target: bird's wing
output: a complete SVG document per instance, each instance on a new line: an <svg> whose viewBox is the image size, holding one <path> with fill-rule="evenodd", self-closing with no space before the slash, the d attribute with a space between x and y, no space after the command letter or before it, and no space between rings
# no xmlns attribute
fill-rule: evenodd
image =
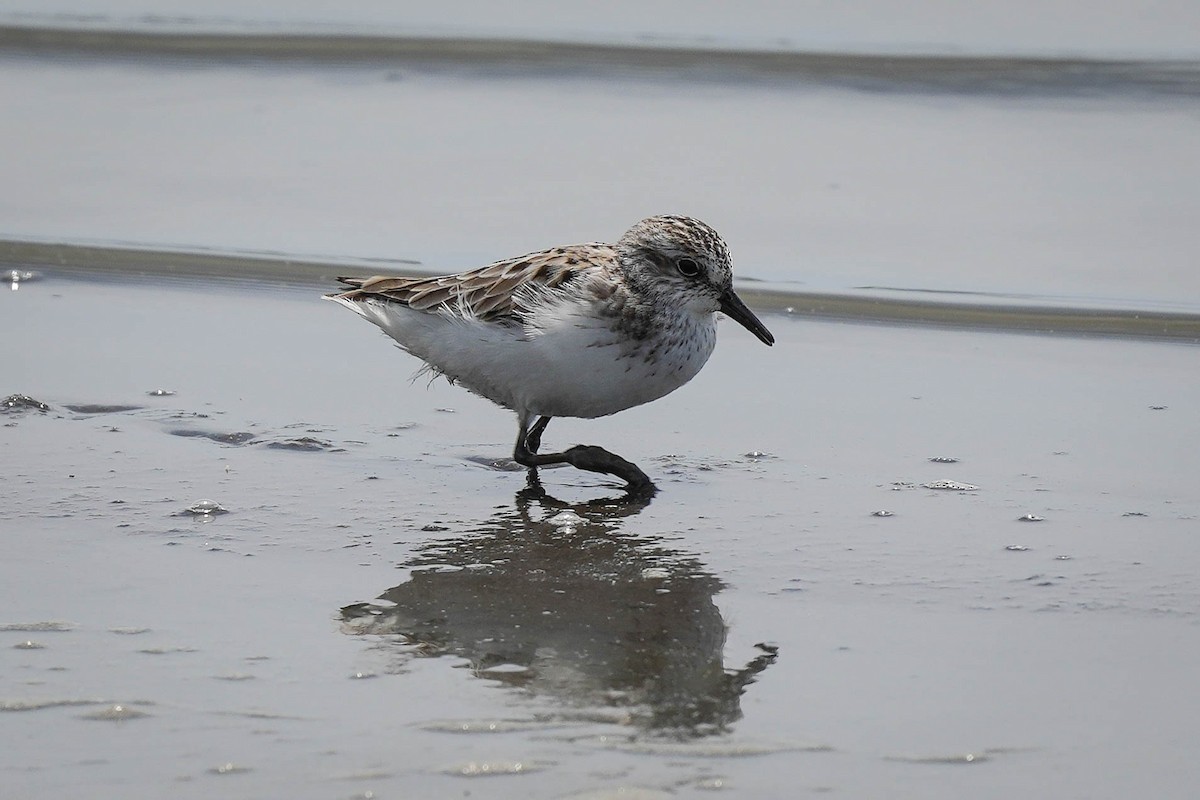
<svg viewBox="0 0 1200 800"><path fill-rule="evenodd" d="M603 264L616 258L611 244L589 243L557 248L525 255L454 275L428 278L381 276L363 278L339 277L339 281L353 288L335 295L338 299L359 300L371 298L400 303L421 311L449 310L458 313L467 313L483 320L495 320L505 317L517 318L521 297L529 293L563 288L584 273L601 269Z"/></svg>

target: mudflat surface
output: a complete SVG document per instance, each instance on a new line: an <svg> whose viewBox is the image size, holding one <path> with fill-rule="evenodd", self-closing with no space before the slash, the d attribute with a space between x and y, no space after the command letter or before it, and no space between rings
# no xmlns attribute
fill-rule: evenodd
<svg viewBox="0 0 1200 800"><path fill-rule="evenodd" d="M1189 797L1199 778L1192 750L1200 599L1194 578L1200 563L1195 347L1185 345L820 322L776 313L763 317L779 341L769 350L726 321L714 359L693 383L657 403L594 422L556 420L545 444L599 443L641 464L662 486L651 503L621 503L619 487L570 469L542 470L543 495L528 491L524 473L504 469L515 427L511 415L446 384L408 381L417 364L352 315L318 299L320 289L270 283L61 277L51 272L0 297L8 347L3 392L25 392L49 407L0 411L3 620L0 629L0 771L14 798L84 792L93 797L412 797L709 796L715 787L749 795L1124 797L1154 785L1158 797ZM188 513L202 499L220 504L225 514Z"/></svg>
<svg viewBox="0 0 1200 800"><path fill-rule="evenodd" d="M1119 5L1100 17L1071 0L1021 10L991 2L962 15L933 3L870 14L798 5L785 16L616 5L607 23L526 4L516 15L469 3L418 12L367 2L335 14L318 2L208 5L105 0L83 14L68 0L0 8L0 263L18 279L0 295L0 465L0 786L5 797L561 798L766 797L1193 798L1200 661L1200 430L1197 355L1200 146L1194 4ZM651 501L632 502L598 475L544 469L538 486L507 462L516 428L512 415L443 382L409 381L419 365L351 313L318 299L340 272L451 272L556 244L616 238L639 217L693 213L728 239L741 290L779 340L772 349L725 321L714 358L692 383L663 400L601 421L555 420L544 445L599 444L638 463L662 489Z"/></svg>

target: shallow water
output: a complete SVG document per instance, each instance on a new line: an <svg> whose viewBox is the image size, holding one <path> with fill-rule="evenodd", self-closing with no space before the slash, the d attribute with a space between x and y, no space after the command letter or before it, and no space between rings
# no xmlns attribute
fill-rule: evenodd
<svg viewBox="0 0 1200 800"><path fill-rule="evenodd" d="M639 462L663 488L649 504L620 503L618 487L569 469L543 470L541 494L503 465L514 427L510 415L443 383L408 383L414 364L353 317L317 299L318 289L254 283L77 279L50 274L0 298L10 352L3 390L28 394L49 407L0 412L0 518L8 545L0 576L5 593L1 772L15 797L87 790L90 796L423 796L558 797L587 792L706 797L714 787L749 794L1129 796L1153 783L1160 797L1188 797L1198 778L1189 736L1197 711L1191 666L1200 657L1197 524L1197 376L1192 345L846 324L767 315L779 343L771 350L724 323L717 354L693 384L662 401L600 421L556 420L546 443L598 442ZM202 499L221 505L226 514L188 512ZM96 336L62 337L63 320ZM942 479L977 488L924 489Z"/></svg>
<svg viewBox="0 0 1200 800"><path fill-rule="evenodd" d="M194 5L106 0L81 13L76 3L9 4L1 9L0 256L13 289L0 292L0 464L0 587L0 780L6 796L573 797L845 796L954 797L1193 797L1200 614L1198 297L1200 123L1191 4L1160 6L1160 18L1121 4L1098 16L1063 0L1022 15L1007 3L959 15L936 4L906 6L903 20L802 6L783 25L757 13L678 15L672 3L603 24L530 5L502 18L361 4L333 24L319 4ZM511 465L512 416L443 382L408 381L418 365L349 313L318 300L340 270L442 272L562 242L612 238L645 213L694 212L729 239L744 294L778 338L772 349L725 322L714 359L691 385L660 401L604 420L555 420L546 444L599 443L639 463L662 488L652 501L629 502L613 484L569 469L543 469L539 485ZM98 29L145 35L88 40Z"/></svg>

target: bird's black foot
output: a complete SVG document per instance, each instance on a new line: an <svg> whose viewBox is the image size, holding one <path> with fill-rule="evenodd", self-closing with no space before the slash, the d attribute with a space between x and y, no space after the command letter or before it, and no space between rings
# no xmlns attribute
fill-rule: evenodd
<svg viewBox="0 0 1200 800"><path fill-rule="evenodd" d="M634 464L617 455L597 446L577 445L561 453L538 454L542 435L551 418L543 415L531 426L526 429L524 420L514 449L513 459L519 464L531 468L531 487L540 490L540 483L536 483L536 467L566 463L583 470L613 475L624 480L627 484L626 491L630 497L650 497L657 490L650 478Z"/></svg>
<svg viewBox="0 0 1200 800"><path fill-rule="evenodd" d="M641 469L631 462L598 446L576 445L561 454L566 462L577 468L589 471L613 475L626 481L628 492L632 494L652 494L655 490L654 484Z"/></svg>

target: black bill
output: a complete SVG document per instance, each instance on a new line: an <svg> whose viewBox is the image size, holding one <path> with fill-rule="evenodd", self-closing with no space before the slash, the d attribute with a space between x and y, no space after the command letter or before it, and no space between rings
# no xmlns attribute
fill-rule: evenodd
<svg viewBox="0 0 1200 800"><path fill-rule="evenodd" d="M749 309L735 293L731 287L721 297L719 303L721 311L747 329L768 346L773 345L775 338L755 315Z"/></svg>

